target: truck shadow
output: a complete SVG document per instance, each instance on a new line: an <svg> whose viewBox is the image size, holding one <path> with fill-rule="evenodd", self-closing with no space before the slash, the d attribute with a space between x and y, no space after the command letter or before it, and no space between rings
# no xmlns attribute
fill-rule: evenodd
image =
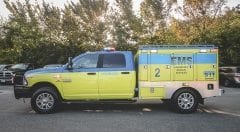
<svg viewBox="0 0 240 132"><path fill-rule="evenodd" d="M68 111L75 112L87 112L100 113L111 112L115 113L128 112L160 112L166 111L170 112L171 110L169 105L163 103L153 104L148 104L140 103L142 104L137 103L127 104L112 104L106 103L108 104L102 103L86 103L76 103L72 104L62 104L59 111L60 113L63 112L70 112Z"/></svg>

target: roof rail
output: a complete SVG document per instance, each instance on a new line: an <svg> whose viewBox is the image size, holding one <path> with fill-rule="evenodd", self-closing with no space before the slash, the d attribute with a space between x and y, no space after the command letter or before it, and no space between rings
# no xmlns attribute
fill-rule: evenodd
<svg viewBox="0 0 240 132"><path fill-rule="evenodd" d="M143 45L138 47L141 49L145 49L148 48L146 49L151 48L218 48L214 45L213 44L209 45Z"/></svg>

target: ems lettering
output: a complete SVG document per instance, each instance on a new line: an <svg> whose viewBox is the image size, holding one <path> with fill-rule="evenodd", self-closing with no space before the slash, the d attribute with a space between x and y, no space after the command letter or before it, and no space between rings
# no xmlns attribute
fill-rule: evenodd
<svg viewBox="0 0 240 132"><path fill-rule="evenodd" d="M173 65L181 65L192 64L192 57L180 56L176 57L171 57L171 61Z"/></svg>

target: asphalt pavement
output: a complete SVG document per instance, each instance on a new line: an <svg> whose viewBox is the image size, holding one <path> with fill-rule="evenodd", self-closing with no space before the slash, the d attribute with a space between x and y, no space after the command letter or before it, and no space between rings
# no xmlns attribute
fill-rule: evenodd
<svg viewBox="0 0 240 132"><path fill-rule="evenodd" d="M54 114L41 115L34 112L31 108L29 99L25 99L25 104L22 99L16 100L13 95L13 90L12 86L0 86L0 132L49 132L47 131L56 132L64 131L71 132L136 132L190 132L194 131L195 132L240 132L240 88L225 88L226 93L222 97L209 98L205 101L205 105L199 107L198 112L191 114L180 114L172 112L167 105L163 104L160 102L146 102L127 104L65 104L60 111Z"/></svg>

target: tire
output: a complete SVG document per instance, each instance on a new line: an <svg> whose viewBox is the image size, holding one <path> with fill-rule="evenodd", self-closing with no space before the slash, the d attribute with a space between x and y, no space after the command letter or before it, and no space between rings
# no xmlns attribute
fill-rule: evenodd
<svg viewBox="0 0 240 132"><path fill-rule="evenodd" d="M186 114L192 113L196 111L198 107L199 102L199 98L196 93L196 92L188 88L183 88L185 89L181 89L177 91L176 92L173 96L172 99L171 103L172 103L173 110L179 113Z"/></svg>
<svg viewBox="0 0 240 132"><path fill-rule="evenodd" d="M59 97L56 91L52 88L48 86L45 86L40 88L34 92L32 97L31 100L31 104L32 108L36 113L43 114L48 114L56 112L57 109L60 103Z"/></svg>

